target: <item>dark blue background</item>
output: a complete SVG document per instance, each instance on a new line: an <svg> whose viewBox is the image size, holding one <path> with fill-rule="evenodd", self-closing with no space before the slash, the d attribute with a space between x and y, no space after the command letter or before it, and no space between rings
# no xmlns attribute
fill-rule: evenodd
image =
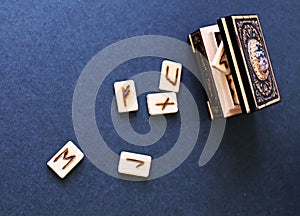
<svg viewBox="0 0 300 216"><path fill-rule="evenodd" d="M34 215L173 215L300 215L300 184L299 107L300 103L299 48L299 1L192 1L87 1L13 1L2 0L0 4L0 60L1 74L0 85L1 89L0 100L0 215L20 214ZM206 111L203 91L190 75L183 76L183 80L190 84L190 89L198 100L201 119L201 133L197 144L189 158L177 169L164 177L151 181L138 183L119 180L107 175L93 166L87 158L65 179L61 180L47 168L46 163L68 139L77 142L72 123L72 98L77 79L87 62L100 50L113 43L132 36L152 34L170 36L186 42L188 34L202 26L216 23L217 19L227 14L255 13L259 15L264 32L283 102L269 108L250 115L243 115L228 119L224 137L219 149L210 162L203 167L198 167L197 163L208 133L210 124ZM129 63L120 66L119 70L138 72L160 69L160 60L149 60L145 59L136 59L135 68ZM147 132L147 112L141 110L136 114L131 116L133 126L141 133ZM157 157L166 152L173 145L156 145L152 156ZM101 132L104 137L113 135L113 128L108 121ZM106 83L111 83L120 78L117 70ZM117 152L121 150L118 143L111 143L110 147ZM113 89L103 86L109 90L103 97L112 98ZM108 117L97 109L98 121ZM97 103L97 107L106 107Z"/></svg>

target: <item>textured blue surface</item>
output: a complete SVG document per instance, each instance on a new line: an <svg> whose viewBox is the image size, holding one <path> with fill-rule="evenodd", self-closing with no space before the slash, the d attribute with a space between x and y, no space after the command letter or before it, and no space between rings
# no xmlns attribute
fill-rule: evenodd
<svg viewBox="0 0 300 216"><path fill-rule="evenodd" d="M2 0L0 4L0 65L1 69L0 120L0 215L131 215L300 215L300 184L300 152L299 107L300 103L299 48L299 8L299 1L204 1L200 0L180 1L90 1L86 3L79 1L10 1ZM224 137L219 149L211 161L202 168L197 165L210 125L205 106L204 93L191 76L184 76L182 81L187 83L198 101L201 118L201 129L199 141L188 159L178 168L168 175L153 181L139 183L123 181L110 177L93 166L87 158L65 179L61 180L46 167L46 161L69 140L76 140L72 122L72 98L76 82L83 68L96 53L110 44L129 37L150 34L170 36L186 42L187 34L202 26L215 23L218 18L227 14L255 13L259 15L282 98L281 103L253 114L235 117L228 120ZM107 94L99 93L99 97L110 98L114 94L110 87L113 81L127 75L149 70L160 70L160 60L144 58L122 65L112 76L108 77L103 89L107 89ZM147 114L141 111L132 116L132 124L137 131L144 133L148 131ZM172 145L163 146L159 144L152 146L149 150L155 158L165 153ZM108 120L102 127L101 133L108 140L116 136L111 124ZM97 102L98 123L107 118L104 112L107 108ZM117 137L110 147L118 153L120 149ZM130 71L124 76L121 71ZM175 121L170 117L169 122Z"/></svg>

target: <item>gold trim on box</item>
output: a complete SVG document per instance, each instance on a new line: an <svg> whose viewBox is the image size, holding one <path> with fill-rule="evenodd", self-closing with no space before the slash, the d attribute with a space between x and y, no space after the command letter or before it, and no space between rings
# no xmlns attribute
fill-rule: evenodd
<svg viewBox="0 0 300 216"><path fill-rule="evenodd" d="M223 25L224 30L227 40L230 51L230 53L232 57L233 62L235 70L238 80L240 88L242 94L243 100L246 110L247 114L248 113L250 112L250 108L248 102L244 87L241 76L238 66L238 64L236 60L236 58L232 44L232 43L228 30L227 24L225 20L225 18L221 18L221 21Z"/></svg>
<svg viewBox="0 0 300 216"><path fill-rule="evenodd" d="M255 103L256 107L258 107L257 104L256 99L254 95L254 90L252 85L252 81L249 73L248 67L246 66L247 64L244 54L244 52L242 46L240 42L240 40L236 40L238 41L238 45L240 49L241 54L243 59L243 62L246 67L245 67L248 80L250 84L250 86L252 93L253 99ZM251 16L233 16L231 17L235 32L235 34L238 36L239 35L236 27L235 22L234 24L235 19L256 18L258 17L254 15L249 15Z"/></svg>
<svg viewBox="0 0 300 216"><path fill-rule="evenodd" d="M194 54L195 52L195 50L192 38L191 34L189 34L189 38L190 42L193 52Z"/></svg>
<svg viewBox="0 0 300 216"><path fill-rule="evenodd" d="M212 111L210 104L209 100L208 102L207 100L207 104L210 115L212 121L214 119Z"/></svg>

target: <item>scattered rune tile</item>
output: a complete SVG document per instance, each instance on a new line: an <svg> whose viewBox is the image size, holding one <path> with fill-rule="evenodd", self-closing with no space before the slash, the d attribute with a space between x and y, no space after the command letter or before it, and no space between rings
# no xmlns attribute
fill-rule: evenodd
<svg viewBox="0 0 300 216"><path fill-rule="evenodd" d="M118 111L120 113L135 111L139 110L138 109L138 105L136 91L135 87L134 82L133 80L127 80L125 81L115 82L114 84L114 88L117 105Z"/></svg>
<svg viewBox="0 0 300 216"><path fill-rule="evenodd" d="M160 90L168 91L173 92L179 92L180 82L181 77L182 65L179 63L174 62L166 60L165 59L162 63L161 69L161 73L159 87Z"/></svg>
<svg viewBox="0 0 300 216"><path fill-rule="evenodd" d="M174 113L178 112L178 107L176 93L172 92L167 92L169 93L159 93L149 94L147 95L147 99L148 111L150 115L154 115L165 114Z"/></svg>
<svg viewBox="0 0 300 216"><path fill-rule="evenodd" d="M145 178L149 176L151 164L152 157L151 156L134 153L122 151L120 155L120 159L118 167L118 172L122 174L132 175L134 176L145 177Z"/></svg>
<svg viewBox="0 0 300 216"><path fill-rule="evenodd" d="M74 144L72 141L68 141L51 159L47 162L47 164L60 178L64 178L79 162L83 159L84 155Z"/></svg>

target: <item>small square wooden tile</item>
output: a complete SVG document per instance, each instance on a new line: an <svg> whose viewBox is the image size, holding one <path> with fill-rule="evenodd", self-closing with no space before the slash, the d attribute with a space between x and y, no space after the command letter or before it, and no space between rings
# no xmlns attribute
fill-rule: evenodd
<svg viewBox="0 0 300 216"><path fill-rule="evenodd" d="M137 176L144 177L148 177L150 172L151 162L152 158L151 156L134 153L122 151L120 155L120 159L118 167L118 172L122 174L132 175Z"/></svg>
<svg viewBox="0 0 300 216"><path fill-rule="evenodd" d="M161 90L173 92L179 92L180 82L181 77L182 65L179 63L174 62L166 60L162 61L161 72L159 88Z"/></svg>
<svg viewBox="0 0 300 216"><path fill-rule="evenodd" d="M154 115L165 114L174 113L178 112L178 107L176 93L172 92L167 92L169 93L160 93L148 94L147 97L147 101L148 111L150 115Z"/></svg>
<svg viewBox="0 0 300 216"><path fill-rule="evenodd" d="M64 178L79 162L83 159L84 155L74 144L72 141L68 141L51 159L47 162L47 164L60 178Z"/></svg>
<svg viewBox="0 0 300 216"><path fill-rule="evenodd" d="M136 91L135 87L134 82L133 80L128 80L124 81L116 82L114 84L114 88L115 94L118 110L119 113L129 112L138 110L138 105Z"/></svg>

